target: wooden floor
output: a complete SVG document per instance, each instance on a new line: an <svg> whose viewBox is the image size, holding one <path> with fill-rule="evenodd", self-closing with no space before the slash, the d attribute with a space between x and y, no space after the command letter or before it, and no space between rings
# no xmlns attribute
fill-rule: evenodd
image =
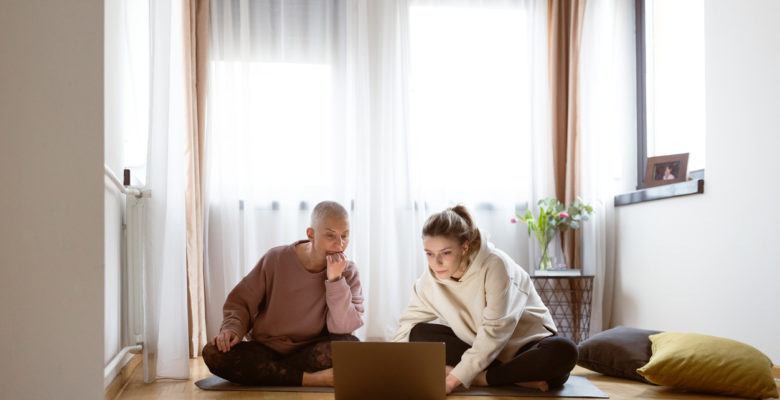
<svg viewBox="0 0 780 400"><path fill-rule="evenodd" d="M136 368L125 388L118 394L117 399L248 399L296 400L310 400L333 399L333 393L248 392L228 391L204 391L195 386L193 382L211 375L201 358L190 360L191 379L186 381L182 380L159 380L155 383L147 384L143 383L141 367ZM623 400L634 399L735 399L732 397L710 396L698 394L689 394L666 388L631 381L608 377L577 366L573 372L574 375L585 376L600 389L609 395L611 399ZM465 396L450 396L447 398L466 400L496 400L541 399L537 397L487 397ZM780 385L776 378L776 384Z"/></svg>

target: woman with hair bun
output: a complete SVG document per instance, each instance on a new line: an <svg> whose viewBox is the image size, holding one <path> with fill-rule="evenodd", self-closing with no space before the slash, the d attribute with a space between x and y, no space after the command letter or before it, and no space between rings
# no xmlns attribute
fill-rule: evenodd
<svg viewBox="0 0 780 400"><path fill-rule="evenodd" d="M430 216L424 224L422 238L429 267L415 283L409 305L402 317L394 341L433 341L446 343L446 393L450 393L459 386L518 385L546 391L563 385L577 361L577 347L570 339L559 336L551 315L536 291L528 273L502 251L495 248L475 225L467 209L461 204ZM447 325L428 323L438 318Z"/></svg>

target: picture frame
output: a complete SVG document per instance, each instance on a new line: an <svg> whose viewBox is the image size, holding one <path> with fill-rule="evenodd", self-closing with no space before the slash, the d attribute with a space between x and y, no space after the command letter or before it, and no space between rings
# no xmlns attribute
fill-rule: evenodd
<svg viewBox="0 0 780 400"><path fill-rule="evenodd" d="M650 157L647 160L645 177L643 183L643 187L646 188L687 181L687 166L689 153L676 154Z"/></svg>

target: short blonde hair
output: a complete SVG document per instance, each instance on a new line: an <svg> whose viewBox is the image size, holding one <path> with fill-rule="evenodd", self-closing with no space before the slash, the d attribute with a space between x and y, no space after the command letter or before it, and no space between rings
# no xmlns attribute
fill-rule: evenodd
<svg viewBox="0 0 780 400"><path fill-rule="evenodd" d="M322 201L315 206L311 215L311 227L315 229L326 219L335 216L342 217L347 221L349 217L347 210L339 203L332 201Z"/></svg>

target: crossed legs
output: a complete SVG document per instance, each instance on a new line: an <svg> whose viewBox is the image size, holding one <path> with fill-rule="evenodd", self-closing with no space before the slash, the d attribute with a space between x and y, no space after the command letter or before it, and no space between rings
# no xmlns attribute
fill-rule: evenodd
<svg viewBox="0 0 780 400"><path fill-rule="evenodd" d="M570 339L558 336L550 336L538 341L530 343L518 350L513 359L505 363L495 361L489 365L487 369L475 378L473 385L505 385L518 384L544 390L561 387L566 381L577 360L577 347ZM444 342L446 346L446 364L453 367L459 363L463 353L471 347L457 337L451 328L436 324L421 323L414 326L410 334L410 341L431 341Z"/></svg>
<svg viewBox="0 0 780 400"><path fill-rule="evenodd" d="M225 353L221 352L213 345L209 343L203 348L203 360L212 373L232 382L244 385L263 386L332 386L332 370L331 341L359 341L356 337L349 335L329 335L288 355L282 355L259 342L251 341L238 343Z"/></svg>

